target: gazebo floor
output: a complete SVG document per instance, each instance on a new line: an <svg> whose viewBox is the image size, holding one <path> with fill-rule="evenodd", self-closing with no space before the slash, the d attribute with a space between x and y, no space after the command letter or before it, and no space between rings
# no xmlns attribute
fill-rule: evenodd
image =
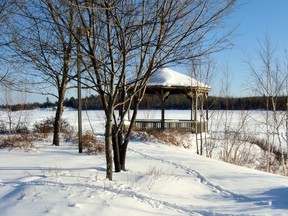
<svg viewBox="0 0 288 216"><path fill-rule="evenodd" d="M168 119L167 119L165 119L164 124L164 129L178 129L193 133L201 133L207 131L207 125L208 127L207 121L203 122L191 120ZM161 120L159 119L137 119L135 122L135 128L142 130L161 130L162 128Z"/></svg>

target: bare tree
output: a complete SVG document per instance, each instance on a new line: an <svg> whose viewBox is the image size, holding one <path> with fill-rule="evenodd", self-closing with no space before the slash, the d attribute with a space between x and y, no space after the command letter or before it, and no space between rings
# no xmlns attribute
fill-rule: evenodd
<svg viewBox="0 0 288 216"><path fill-rule="evenodd" d="M208 107L204 107L205 101L206 101L208 97L208 92L207 94L201 93L197 93L196 95L197 99L196 100L200 102L198 103L197 101L197 105L194 115L192 112L191 115L191 121L192 119L196 120L195 115L199 115L199 121L201 129L201 131L196 131L196 145L197 153L201 155L203 155L203 150L205 145L206 147L205 149L207 158L209 154L208 140L207 142L208 117L209 119L208 112ZM191 73L191 77L197 80L197 84L199 85L204 83L204 84L208 86L212 84L211 83L214 77L214 73L215 65L212 59L208 56L207 57L200 59L193 59L192 61L192 65L189 66L188 69ZM199 145L198 140L198 135L200 135L200 147ZM197 130L197 126L195 129ZM204 132L204 136L203 138L203 134ZM197 133L200 132L199 134Z"/></svg>
<svg viewBox="0 0 288 216"><path fill-rule="evenodd" d="M10 58L7 58L6 46L10 44L9 43L7 32L6 30L7 28L7 24L15 12L17 11L15 7L16 1L14 0L4 0L0 2L0 54L1 52L0 57L1 65L0 69L1 73L0 78L0 85L3 86L7 87L11 85L12 83L11 73L10 68L6 67L7 62Z"/></svg>
<svg viewBox="0 0 288 216"><path fill-rule="evenodd" d="M147 81L156 70L164 66L185 63L194 58L224 49L228 44L227 37L230 33L213 31L221 26L223 19L231 12L236 0L222 1L195 1L191 0L177 1L166 0L146 1L115 1L97 0L84 4L77 0L71 1L71 5L77 6L82 23L82 29L89 29L90 35L80 43L85 56L85 68L89 71L88 75L95 89L101 98L106 116L105 138L107 169L106 177L112 181L113 163L113 151L114 153L114 164L116 172L125 170L126 153L132 128L136 117L139 104L144 94ZM125 116L130 108L134 110L129 126L124 126ZM118 121L115 111L119 111Z"/></svg>
<svg viewBox="0 0 288 216"><path fill-rule="evenodd" d="M272 152L275 146L279 146L281 152L282 162L285 176L287 172L286 161L282 146L280 126L283 125L285 114L277 111L277 97L285 95L286 91L286 84L288 75L287 70L283 69L280 61L276 57L276 49L272 45L270 38L267 35L263 43L259 43L258 56L260 60L259 65L261 66L257 67L250 61L248 61L250 68L251 73L254 79L255 84L253 89L256 93L256 94L264 96L266 99L266 137L268 145L267 160L267 171L271 173L272 157Z"/></svg>
<svg viewBox="0 0 288 216"><path fill-rule="evenodd" d="M252 153L253 145L249 143L248 139L250 134L247 131L248 121L250 116L250 112L244 110L236 112L230 111L229 102L229 98L231 98L230 92L231 88L232 80L231 72L228 65L222 72L220 87L221 85L220 94L225 100L225 110L221 110L213 111L211 115L213 121L210 122L212 129L210 130L211 140L215 143L210 148L209 157L215 149L216 143L220 144L218 149L219 159L229 163L240 165L248 165L251 161L254 156Z"/></svg>
<svg viewBox="0 0 288 216"><path fill-rule="evenodd" d="M55 118L54 129L53 144L57 146L61 144L59 140L65 94L76 72L74 68L75 64L75 29L77 18L75 14L75 7L64 1L59 1L34 0L30 1L25 1L25 4L18 5L18 11L17 16L10 25L10 32L12 40L11 48L16 55L17 61L26 65L26 70L21 71L22 76L21 81L29 84L31 87L28 91L56 97L58 101Z"/></svg>
<svg viewBox="0 0 288 216"><path fill-rule="evenodd" d="M229 162L231 157L233 148L233 143L231 148L229 143L233 142L234 144L235 140L232 141L232 136L233 130L231 122L233 118L233 113L229 112L229 102L231 86L232 79L231 75L231 71L230 71L228 66L227 65L225 70L224 68L221 78L221 82L220 84L221 88L220 91L220 95L224 97L225 99L225 110L224 112L220 112L219 118L216 123L221 122L221 129L217 131L223 131L223 136L217 137L219 139L223 140L221 146L222 144L222 149L220 158L225 161ZM219 124L218 127L220 126ZM218 136L220 135L215 135Z"/></svg>
<svg viewBox="0 0 288 216"><path fill-rule="evenodd" d="M26 128L27 118L26 113L22 111L18 112L14 112L12 108L13 104L14 104L18 103L21 107L19 108L23 108L27 98L26 96L26 92L18 92L12 91L10 87L4 87L2 91L3 93L1 101L4 106L5 104L5 111L7 119L6 121L8 125L7 131L9 134L21 131L25 126Z"/></svg>
<svg viewBox="0 0 288 216"><path fill-rule="evenodd" d="M16 1L14 0L2 0L0 3L0 40L0 46L6 45L8 42L6 37L5 36L5 27L7 27L6 25L9 19L15 12L15 5Z"/></svg>

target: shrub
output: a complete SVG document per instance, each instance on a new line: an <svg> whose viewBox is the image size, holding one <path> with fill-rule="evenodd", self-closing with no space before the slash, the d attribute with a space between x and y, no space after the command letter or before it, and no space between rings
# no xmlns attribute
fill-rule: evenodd
<svg viewBox="0 0 288 216"><path fill-rule="evenodd" d="M101 143L97 143L97 140L95 135L90 132L85 132L82 137L82 141L83 149L86 149L87 153L90 154L99 154L103 153L105 149L103 144Z"/></svg>
<svg viewBox="0 0 288 216"><path fill-rule="evenodd" d="M42 133L46 134L51 133L54 131L54 125L55 119L54 117L50 117L43 120L34 124L34 128L33 131L35 132ZM61 124L61 132L65 133L69 132L73 130L72 126L64 119L62 119Z"/></svg>
<svg viewBox="0 0 288 216"><path fill-rule="evenodd" d="M0 134L9 134L14 133L12 134L21 133L28 133L30 132L25 122L18 122L18 124L14 127L11 128L11 130L7 128L4 122L2 120L0 123Z"/></svg>
<svg viewBox="0 0 288 216"><path fill-rule="evenodd" d="M61 132L64 133L69 133L74 130L73 129L73 128L66 119L62 119L61 124Z"/></svg>
<svg viewBox="0 0 288 216"><path fill-rule="evenodd" d="M19 123L16 128L11 132L15 133L19 133L23 134L28 133L30 132L26 124L24 123Z"/></svg>
<svg viewBox="0 0 288 216"><path fill-rule="evenodd" d="M8 133L8 131L6 127L4 122L2 120L0 123L0 134L4 134Z"/></svg>
<svg viewBox="0 0 288 216"><path fill-rule="evenodd" d="M38 137L33 135L35 134L22 133L24 134L16 134L5 136L4 135L0 141L0 148L7 148L10 150L14 148L20 148L25 150L26 151L30 150L33 146L33 140L34 142L37 138Z"/></svg>
<svg viewBox="0 0 288 216"><path fill-rule="evenodd" d="M77 135L74 130L71 130L63 133L63 137L66 142L71 142L75 143L77 138Z"/></svg>
<svg viewBox="0 0 288 216"><path fill-rule="evenodd" d="M39 122L34 123L33 127L33 131L36 132L40 133L44 133L44 134L53 132L54 118L52 117L48 118L47 118L43 120L42 120Z"/></svg>

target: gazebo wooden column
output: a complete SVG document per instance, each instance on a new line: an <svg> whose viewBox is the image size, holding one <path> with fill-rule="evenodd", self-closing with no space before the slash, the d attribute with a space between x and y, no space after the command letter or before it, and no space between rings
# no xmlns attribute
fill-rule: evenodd
<svg viewBox="0 0 288 216"><path fill-rule="evenodd" d="M195 92L191 91L190 91L185 95L190 99L191 103L191 118L190 116L191 121L195 120L195 118L196 110L197 110L195 106L196 104L196 97Z"/></svg>
<svg viewBox="0 0 288 216"><path fill-rule="evenodd" d="M168 98L170 94L170 91L166 91L162 89L161 92L161 129L164 130L165 128L165 102Z"/></svg>

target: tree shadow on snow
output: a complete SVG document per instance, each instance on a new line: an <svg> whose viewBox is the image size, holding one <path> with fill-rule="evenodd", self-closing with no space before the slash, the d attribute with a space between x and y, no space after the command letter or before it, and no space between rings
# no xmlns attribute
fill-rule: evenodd
<svg viewBox="0 0 288 216"><path fill-rule="evenodd" d="M54 169L61 171L72 171L89 170L93 170L101 172L105 172L107 170L103 167L92 167L74 168L70 168L52 167L0 167L0 172L1 170L12 171L38 171L36 170L43 171L50 171Z"/></svg>
<svg viewBox="0 0 288 216"><path fill-rule="evenodd" d="M288 195L287 197L288 191L288 187L280 187L282 188L277 188L271 189L267 191L260 194L259 195L263 198L256 199L260 202L257 202L258 205L267 205L272 207L270 208L279 209L288 209Z"/></svg>

